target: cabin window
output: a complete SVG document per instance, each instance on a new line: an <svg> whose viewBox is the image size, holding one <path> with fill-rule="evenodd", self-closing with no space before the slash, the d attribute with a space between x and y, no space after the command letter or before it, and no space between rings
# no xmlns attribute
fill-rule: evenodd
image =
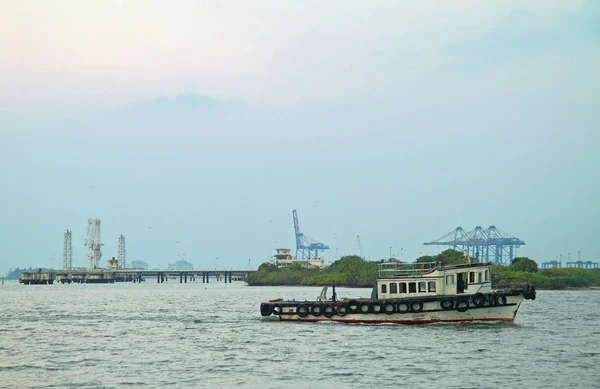
<svg viewBox="0 0 600 389"><path fill-rule="evenodd" d="M416 293L416 283L414 282L410 282L409 285L409 293Z"/></svg>
<svg viewBox="0 0 600 389"><path fill-rule="evenodd" d="M446 285L453 285L454 283L454 275L447 275L446 278Z"/></svg>
<svg viewBox="0 0 600 389"><path fill-rule="evenodd" d="M434 281L429 281L428 284L428 288L429 292L436 292L436 282Z"/></svg>
<svg viewBox="0 0 600 389"><path fill-rule="evenodd" d="M489 270L485 270L485 281L489 281L490 277L490 275Z"/></svg>
<svg viewBox="0 0 600 389"><path fill-rule="evenodd" d="M469 283L475 283L475 272L470 272L469 275Z"/></svg>
<svg viewBox="0 0 600 389"><path fill-rule="evenodd" d="M381 284L381 293L385 294L386 292L387 294L387 285L385 284Z"/></svg>
<svg viewBox="0 0 600 389"><path fill-rule="evenodd" d="M397 287L397 283L391 283L390 286L390 294L397 294L398 292Z"/></svg>
<svg viewBox="0 0 600 389"><path fill-rule="evenodd" d="M478 272L478 282L481 283L482 281L482 272Z"/></svg>
<svg viewBox="0 0 600 389"><path fill-rule="evenodd" d="M404 283L400 283L400 293L407 293L407 287L406 283L402 282Z"/></svg>
<svg viewBox="0 0 600 389"><path fill-rule="evenodd" d="M427 292L426 286L426 282L419 282L419 293Z"/></svg>

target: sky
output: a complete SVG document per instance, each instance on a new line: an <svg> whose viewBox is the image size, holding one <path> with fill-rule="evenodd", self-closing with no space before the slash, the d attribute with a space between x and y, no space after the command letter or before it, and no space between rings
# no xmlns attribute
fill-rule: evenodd
<svg viewBox="0 0 600 389"><path fill-rule="evenodd" d="M117 235L126 235L128 261L142 260L158 268L183 258L199 269L255 268L270 258L276 248L296 248L291 211L297 208L302 232L333 249L325 253L327 263L342 255L359 253L357 235L365 258L380 259L392 255L408 261L444 250L442 246L423 246L461 225L465 230L493 225L527 242L517 252L540 263L558 258L600 261L600 3L596 1L357 1L305 1L87 0L0 0L0 274L16 267L60 267L65 229L72 230L74 266L87 266L86 229L88 218L102 219L103 259L117 256Z"/></svg>

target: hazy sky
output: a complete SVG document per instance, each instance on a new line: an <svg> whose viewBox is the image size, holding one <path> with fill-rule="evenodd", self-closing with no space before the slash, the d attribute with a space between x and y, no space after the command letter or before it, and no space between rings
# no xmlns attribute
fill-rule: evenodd
<svg viewBox="0 0 600 389"><path fill-rule="evenodd" d="M541 262L569 255L600 262L600 1L586 1L292 1L0 0L0 274L15 267L60 265L64 229L73 230L74 265L86 266L85 234L88 217L101 218L104 258L116 256L117 236L125 233L129 260L141 259L156 267L184 258L200 268L255 267L268 259L275 247L295 247L291 210L297 208L302 232L333 247L326 257L358 252L356 236L360 234L363 254L372 260L388 256L390 248L407 260L444 249L424 245L460 225L466 229L493 224L528 243L518 251Z"/></svg>

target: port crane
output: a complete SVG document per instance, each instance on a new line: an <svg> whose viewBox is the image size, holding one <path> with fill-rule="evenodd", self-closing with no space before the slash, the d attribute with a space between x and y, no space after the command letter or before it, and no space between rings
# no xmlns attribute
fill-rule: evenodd
<svg viewBox="0 0 600 389"><path fill-rule="evenodd" d="M329 250L330 247L311 238L307 236L300 232L297 212L294 208L293 213L293 217L295 233L296 241L296 258L306 259L315 258L319 258L319 251L325 250Z"/></svg>
<svg viewBox="0 0 600 389"><path fill-rule="evenodd" d="M459 227L434 241L424 243L424 245L444 245L454 249L466 250L469 256L485 261L491 261L495 264L511 264L516 255L516 251L520 246L525 245L524 241L509 234L492 225L485 229L479 226L468 232Z"/></svg>

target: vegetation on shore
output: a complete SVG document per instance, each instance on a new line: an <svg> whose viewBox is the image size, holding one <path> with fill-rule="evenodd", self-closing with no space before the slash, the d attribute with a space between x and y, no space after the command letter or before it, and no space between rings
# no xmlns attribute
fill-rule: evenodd
<svg viewBox="0 0 600 389"><path fill-rule="evenodd" d="M20 277L22 272L30 272L34 271L31 267L28 269L25 268L21 269L17 267L16 269L10 269L8 273L6 274L5 279L10 280L18 280Z"/></svg>
<svg viewBox="0 0 600 389"><path fill-rule="evenodd" d="M600 273L597 269L593 270L578 268L555 268L532 271L513 270L512 266L493 265L492 270L492 274L494 278L520 278L539 289L558 289L581 288L587 288L595 286L600 286Z"/></svg>
<svg viewBox="0 0 600 389"><path fill-rule="evenodd" d="M323 269L313 268L306 268L299 265L280 268L271 263L264 263L258 267L258 271L249 275L245 281L250 285L330 285L334 282L339 285L355 286L360 287L369 287L373 285L377 272L377 262L366 261L358 256L345 256L328 267Z"/></svg>
<svg viewBox="0 0 600 389"><path fill-rule="evenodd" d="M302 267L298 265L280 268L271 263L264 263L258 267L258 271L248 276L247 281L248 285L295 285L320 286L333 284L357 287L370 287L374 285L379 263L390 261L389 259L377 261L368 261L356 255L342 257L329 266L322 269ZM494 265L492 269L492 275L494 279L518 278L535 286L539 289L554 289L583 288L595 286L600 286L600 269L589 270L577 268L547 269L539 270L536 261L526 257L519 257L514 259L511 265ZM475 259L469 259L460 251L449 249L433 256L424 256L417 258L416 262L438 262L443 265L451 265L471 262ZM394 259L390 260L400 262Z"/></svg>

